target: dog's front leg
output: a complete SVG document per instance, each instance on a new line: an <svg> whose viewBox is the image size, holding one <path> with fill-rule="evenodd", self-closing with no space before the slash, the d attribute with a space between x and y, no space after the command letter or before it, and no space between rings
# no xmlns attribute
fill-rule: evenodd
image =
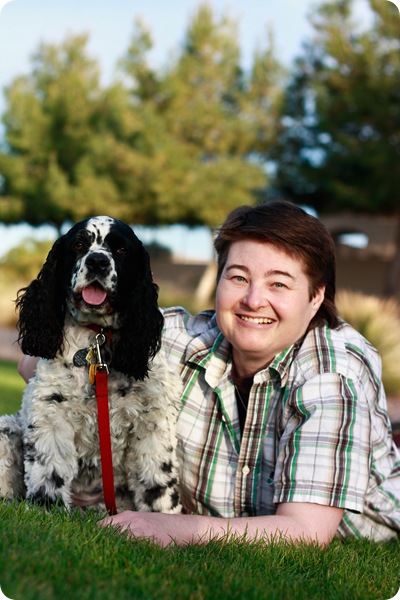
<svg viewBox="0 0 400 600"><path fill-rule="evenodd" d="M142 422L134 429L132 441L129 445L129 450L126 463L131 468L127 474L128 487L133 497L135 509L139 511L148 512L180 513L182 509L180 501L178 476L179 472L175 449L175 432L174 423L165 419L160 422Z"/></svg>
<svg viewBox="0 0 400 600"><path fill-rule="evenodd" d="M77 472L77 464L76 451L74 443L74 431L62 413L58 414L56 410L51 410L44 415L42 410L40 418L33 419L26 425L24 440L26 498L47 508L56 503L71 508L71 483Z"/></svg>

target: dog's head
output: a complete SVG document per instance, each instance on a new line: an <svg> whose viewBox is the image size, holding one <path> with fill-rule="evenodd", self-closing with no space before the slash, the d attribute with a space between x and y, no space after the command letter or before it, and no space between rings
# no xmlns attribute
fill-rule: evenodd
<svg viewBox="0 0 400 600"><path fill-rule="evenodd" d="M149 361L159 349L161 331L163 320L157 305L158 289L152 280L149 257L141 242L128 225L110 217L102 216L89 218L74 225L71 230L55 242L39 275L28 287L20 291L17 303L19 310L19 339L22 350L26 353L52 359L63 347L63 333L65 314L67 310L78 323L84 326L99 325L116 331L111 367L141 380L146 376Z"/></svg>
<svg viewBox="0 0 400 600"><path fill-rule="evenodd" d="M71 313L78 322L85 325L96 324L118 329L125 310L130 309L126 305L127 299L127 288L147 276L148 258L141 243L128 225L109 217L93 217L75 225L65 236L63 259L65 263L67 306Z"/></svg>

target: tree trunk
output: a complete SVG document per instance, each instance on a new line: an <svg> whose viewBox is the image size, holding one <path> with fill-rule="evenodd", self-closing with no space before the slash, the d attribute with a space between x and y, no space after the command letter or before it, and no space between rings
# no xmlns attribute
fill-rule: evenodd
<svg viewBox="0 0 400 600"><path fill-rule="evenodd" d="M194 294L194 310L199 311L214 308L214 297L216 286L217 266L215 258L212 258L206 267L199 281ZM213 230L210 228L209 232L210 236L210 245L213 246Z"/></svg>
<svg viewBox="0 0 400 600"><path fill-rule="evenodd" d="M215 260L213 259L208 264L200 280L195 292L194 303L196 312L214 307L214 301L213 299L216 286L217 265Z"/></svg>
<svg viewBox="0 0 400 600"><path fill-rule="evenodd" d="M395 252L389 268L388 275L386 281L384 293L385 297L394 297L399 289L400 285L400 211L397 215L397 223L395 237Z"/></svg>

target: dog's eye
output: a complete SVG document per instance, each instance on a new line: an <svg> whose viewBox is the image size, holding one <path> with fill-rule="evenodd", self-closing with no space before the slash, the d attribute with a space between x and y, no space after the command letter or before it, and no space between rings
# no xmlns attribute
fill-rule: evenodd
<svg viewBox="0 0 400 600"><path fill-rule="evenodd" d="M120 255L126 255L127 253L127 248L123 246L121 246L116 248L116 253Z"/></svg>
<svg viewBox="0 0 400 600"><path fill-rule="evenodd" d="M74 251L80 252L78 251L80 251L84 248L84 244L81 242L75 242L72 247Z"/></svg>

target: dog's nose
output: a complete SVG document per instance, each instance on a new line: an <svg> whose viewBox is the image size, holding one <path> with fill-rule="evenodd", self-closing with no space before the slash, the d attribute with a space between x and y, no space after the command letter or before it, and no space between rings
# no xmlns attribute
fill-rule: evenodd
<svg viewBox="0 0 400 600"><path fill-rule="evenodd" d="M86 259L86 266L88 270L94 273L105 273L110 267L110 261L108 257L104 254L99 252L92 252Z"/></svg>

